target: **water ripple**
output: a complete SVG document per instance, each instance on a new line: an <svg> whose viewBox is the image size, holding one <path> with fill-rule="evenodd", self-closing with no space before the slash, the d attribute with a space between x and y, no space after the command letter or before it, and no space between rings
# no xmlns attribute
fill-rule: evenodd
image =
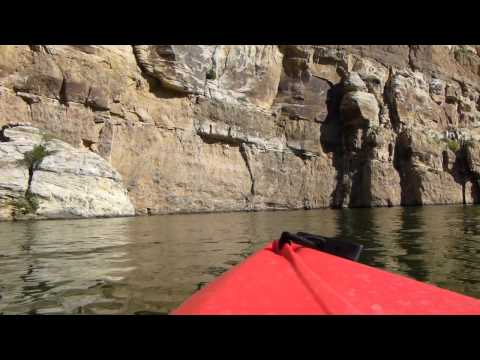
<svg viewBox="0 0 480 360"><path fill-rule="evenodd" d="M344 238L363 244L365 248L360 261L364 263L480 298L480 207L442 206L419 208L357 209L156 216L137 218L41 221L35 222L0 223L0 313L9 314L166 314L190 295L280 235L282 231L303 231Z"/></svg>

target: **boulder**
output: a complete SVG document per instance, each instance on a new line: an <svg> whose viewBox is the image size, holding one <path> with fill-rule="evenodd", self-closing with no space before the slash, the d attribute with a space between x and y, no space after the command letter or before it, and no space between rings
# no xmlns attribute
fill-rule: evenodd
<svg viewBox="0 0 480 360"><path fill-rule="evenodd" d="M34 199L37 204L30 209L32 214L41 218L99 217L120 216L130 216L135 214L135 210L122 183L122 177L102 158L93 152L83 149L77 149L66 143L54 138L36 128L25 126L19 126L3 131L9 140L5 142L0 142L0 154L2 154L0 182L0 205L13 207L13 214L3 214L8 218L12 216L18 218L23 215L15 205ZM43 152L35 166L25 160L28 153L34 151Z"/></svg>
<svg viewBox="0 0 480 360"><path fill-rule="evenodd" d="M368 127L373 126L378 126L379 122L379 108L378 103L374 95L363 91L354 91L350 92L347 92L342 99L341 106L341 112L344 123L350 125L360 125Z"/></svg>

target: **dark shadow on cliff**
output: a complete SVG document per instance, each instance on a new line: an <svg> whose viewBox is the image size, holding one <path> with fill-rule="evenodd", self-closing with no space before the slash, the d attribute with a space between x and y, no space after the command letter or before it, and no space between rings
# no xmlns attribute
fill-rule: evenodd
<svg viewBox="0 0 480 360"><path fill-rule="evenodd" d="M190 94L170 89L164 86L163 85L160 80L142 71L142 77L147 81L148 85L148 91L158 98L162 99L185 98L189 96Z"/></svg>
<svg viewBox="0 0 480 360"><path fill-rule="evenodd" d="M415 206L423 204L422 198L422 194L420 190L421 184L421 180L414 167L412 158L413 154L411 146L409 145L406 137L401 134L396 138L394 153L394 157L393 161L394 167L398 172L400 176L401 198L401 206Z"/></svg>
<svg viewBox="0 0 480 360"><path fill-rule="evenodd" d="M443 170L451 174L456 182L462 186L462 194L463 204L466 204L466 182L470 180L472 177L468 168L465 151L464 153L463 149L461 149L455 153L455 160L451 169L448 168L449 159L448 158L448 152L444 150L442 154L443 166Z"/></svg>
<svg viewBox="0 0 480 360"><path fill-rule="evenodd" d="M344 92L342 84L340 83L331 87L327 94L327 115L320 128L320 140L324 153L333 153L333 159L332 164L336 170L336 187L331 195L331 205L333 208L350 207L370 207L371 199L371 169L369 161L370 151L370 147L363 148L358 151L349 146L351 138L358 128L345 128L340 112L340 105ZM362 143L366 144L365 131L364 133Z"/></svg>
<svg viewBox="0 0 480 360"><path fill-rule="evenodd" d="M325 119L321 124L320 129L320 141L322 149L325 153L333 153L333 160L332 164L336 170L336 187L331 196L331 206L335 208L342 207L343 203L345 188L343 184L343 174L344 176L346 166L344 158L343 139L342 124L340 114L340 105L343 94L343 87L341 83L332 86L327 94L327 115Z"/></svg>
<svg viewBox="0 0 480 360"><path fill-rule="evenodd" d="M5 130L6 130L12 127L12 126L8 124L3 126L2 126L0 130L0 142L8 142L12 140L7 136L4 134Z"/></svg>
<svg viewBox="0 0 480 360"><path fill-rule="evenodd" d="M342 150L342 125L340 115L340 105L343 94L343 89L341 84L336 84L331 87L327 94L327 116L321 124L320 131L320 139L322 150L326 153L331 153L329 152L337 153Z"/></svg>
<svg viewBox="0 0 480 360"><path fill-rule="evenodd" d="M450 173L453 177L455 181L462 186L462 192L463 204L467 204L466 191L466 186L467 182L471 182L472 186L470 196L474 204L478 204L480 201L480 187L479 178L477 174L471 171L468 161L468 150L464 144L455 154L455 160L451 169L448 168L448 152L444 151L443 158L443 163L444 170Z"/></svg>

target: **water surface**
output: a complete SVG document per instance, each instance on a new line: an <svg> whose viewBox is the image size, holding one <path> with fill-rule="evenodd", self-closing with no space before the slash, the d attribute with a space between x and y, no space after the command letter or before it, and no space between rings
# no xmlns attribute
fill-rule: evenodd
<svg viewBox="0 0 480 360"><path fill-rule="evenodd" d="M195 291L248 256L284 231L303 231L346 238L365 245L360 262L430 283L468 295L480 298L480 206L431 206L425 207L264 212L153 216L132 218L40 221L32 222L0 223L0 314L160 314L169 312Z"/></svg>

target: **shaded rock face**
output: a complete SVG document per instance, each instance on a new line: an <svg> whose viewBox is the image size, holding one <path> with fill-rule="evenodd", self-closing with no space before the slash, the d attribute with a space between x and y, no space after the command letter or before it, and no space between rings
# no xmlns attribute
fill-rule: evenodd
<svg viewBox="0 0 480 360"><path fill-rule="evenodd" d="M3 140L0 144L1 163L0 182L0 219L92 217L123 216L135 215L135 210L122 183L121 177L104 159L90 151L83 149L75 149L70 145L53 138L36 128L28 126L18 126L4 129ZM34 155L33 159L27 155L34 153L44 155Z"/></svg>
<svg viewBox="0 0 480 360"><path fill-rule="evenodd" d="M476 46L380 45L120 45L113 46L86 45L0 46L0 125L13 121L28 122L35 127L49 132L75 148L98 154L119 173L137 214L182 212L333 207L388 206L477 202L479 165L477 144L480 139L480 59ZM11 167L9 179L0 174L0 186L9 181L8 196L23 189L25 173L21 168ZM50 170L39 170L38 178L47 177ZM57 165L71 160L58 158Z"/></svg>

